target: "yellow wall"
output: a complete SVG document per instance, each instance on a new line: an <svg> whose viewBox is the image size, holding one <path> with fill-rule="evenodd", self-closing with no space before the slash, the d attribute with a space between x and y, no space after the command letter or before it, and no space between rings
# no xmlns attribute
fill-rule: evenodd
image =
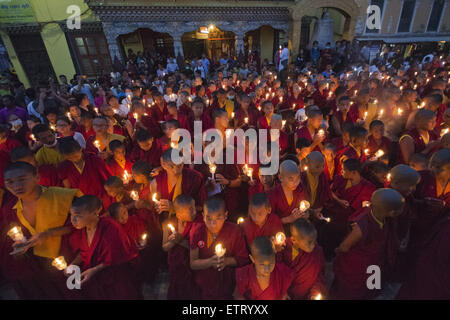
<svg viewBox="0 0 450 320"><path fill-rule="evenodd" d="M274 31L275 30L270 27L264 26L262 26L260 30L260 36L261 58L261 63L266 58L270 61L268 62L273 61L273 55L274 35Z"/></svg>
<svg viewBox="0 0 450 320"><path fill-rule="evenodd" d="M26 88L30 87L30 84L25 72L16 54L14 47L8 34L2 30L0 30L0 35L7 51L11 62L15 70L20 81L24 84Z"/></svg>

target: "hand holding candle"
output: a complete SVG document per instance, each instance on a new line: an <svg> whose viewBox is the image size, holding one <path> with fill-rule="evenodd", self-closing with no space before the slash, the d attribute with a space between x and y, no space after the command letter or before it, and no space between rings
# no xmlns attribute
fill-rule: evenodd
<svg viewBox="0 0 450 320"><path fill-rule="evenodd" d="M15 226L8 231L7 234L14 242L18 242L25 243L27 240L25 236L23 234L22 230L20 226Z"/></svg>
<svg viewBox="0 0 450 320"><path fill-rule="evenodd" d="M65 260L64 256L62 256L55 258L52 262L52 266L53 266L59 270L62 271L66 269L67 268L67 264Z"/></svg>
<svg viewBox="0 0 450 320"><path fill-rule="evenodd" d="M141 247L145 247L147 243L147 239L148 237L147 233L143 233L145 234L142 234L139 240L139 244Z"/></svg>
<svg viewBox="0 0 450 320"><path fill-rule="evenodd" d="M286 239L286 235L282 232L278 232L275 236L275 244L279 246L283 246L285 243Z"/></svg>
<svg viewBox="0 0 450 320"><path fill-rule="evenodd" d="M218 243L215 247L215 252L216 256L220 258L224 256L226 252L226 248L223 248L222 244L220 243Z"/></svg>
<svg viewBox="0 0 450 320"><path fill-rule="evenodd" d="M139 196L137 192L133 190L134 191L131 191L130 195L133 200L135 201L139 200Z"/></svg>
<svg viewBox="0 0 450 320"><path fill-rule="evenodd" d="M309 209L310 207L310 203L306 200L302 200L300 203L300 204L299 208L302 213Z"/></svg>
<svg viewBox="0 0 450 320"><path fill-rule="evenodd" d="M237 220L237 224L242 224L244 222L244 218L243 217L239 217Z"/></svg>
<svg viewBox="0 0 450 320"><path fill-rule="evenodd" d="M212 174L212 178L214 181L214 175L216 171L216 166L214 164L210 164L209 166L210 172Z"/></svg>
<svg viewBox="0 0 450 320"><path fill-rule="evenodd" d="M94 146L98 149L99 153L100 151L101 153L100 144L99 140L95 140L94 142Z"/></svg>

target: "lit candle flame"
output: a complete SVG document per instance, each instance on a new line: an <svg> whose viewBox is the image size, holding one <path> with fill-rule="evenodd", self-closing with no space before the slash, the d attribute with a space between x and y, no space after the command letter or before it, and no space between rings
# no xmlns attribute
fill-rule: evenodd
<svg viewBox="0 0 450 320"><path fill-rule="evenodd" d="M237 224L240 224L244 222L244 218L243 217L239 217L237 220Z"/></svg>
<svg viewBox="0 0 450 320"><path fill-rule="evenodd" d="M379 158L383 156L385 154L383 150L379 149L381 150L379 150L375 153L375 157Z"/></svg>
<svg viewBox="0 0 450 320"><path fill-rule="evenodd" d="M153 202L158 203L159 203L159 202L156 197L157 197L157 193L153 193L152 200Z"/></svg>
<svg viewBox="0 0 450 320"><path fill-rule="evenodd" d="M388 173L386 177L386 179L389 183L391 180L391 173Z"/></svg>
<svg viewBox="0 0 450 320"><path fill-rule="evenodd" d="M138 118L138 114L137 113L133 113L133 116L136 121Z"/></svg>
<svg viewBox="0 0 450 320"><path fill-rule="evenodd" d="M96 107L94 107L94 110L98 116L99 113L99 109Z"/></svg>
<svg viewBox="0 0 450 320"><path fill-rule="evenodd" d="M36 141L36 139L33 133L32 135L31 133L30 137L35 143Z"/></svg>
<svg viewBox="0 0 450 320"><path fill-rule="evenodd" d="M67 112L66 114L67 118L71 121L73 120L71 116L70 112Z"/></svg>
<svg viewBox="0 0 450 320"><path fill-rule="evenodd" d="M325 135L325 131L323 129L319 129L321 130L318 130L318 134L321 138L322 137Z"/></svg>
<svg viewBox="0 0 450 320"><path fill-rule="evenodd" d="M175 228L170 222L167 226L170 230L172 234L175 234L176 232Z"/></svg>
<svg viewBox="0 0 450 320"><path fill-rule="evenodd" d="M148 235L149 234L145 233L141 235L139 242L140 246L143 247L145 246L147 242Z"/></svg>
<svg viewBox="0 0 450 320"><path fill-rule="evenodd" d="M128 170L124 170L123 181L126 185L129 181L129 175L127 171Z"/></svg>
<svg viewBox="0 0 450 320"><path fill-rule="evenodd" d="M380 118L383 114L384 112L384 111L382 108L379 113Z"/></svg>
<svg viewBox="0 0 450 320"><path fill-rule="evenodd" d="M318 294L312 298L314 299L312 300L322 300L322 296L320 293Z"/></svg>
<svg viewBox="0 0 450 320"><path fill-rule="evenodd" d="M56 126L54 124L50 124L50 128L54 131L56 131Z"/></svg>
<svg viewBox="0 0 450 320"><path fill-rule="evenodd" d="M222 244L220 243L218 243L215 247L215 254L219 257L220 257L224 256L226 252L226 248L223 248Z"/></svg>
<svg viewBox="0 0 450 320"><path fill-rule="evenodd" d="M425 107L426 105L427 104L423 101L418 107L420 109Z"/></svg>
<svg viewBox="0 0 450 320"><path fill-rule="evenodd" d="M248 117L245 117L244 122L247 123L248 123Z"/></svg>
<svg viewBox="0 0 450 320"><path fill-rule="evenodd" d="M13 241L18 242L25 242L26 240L26 239L23 234L22 230L20 226L14 226L14 227L10 229L7 233L7 234Z"/></svg>
<svg viewBox="0 0 450 320"><path fill-rule="evenodd" d="M307 171L308 170L308 166L305 165L303 168L303 171Z"/></svg>
<svg viewBox="0 0 450 320"><path fill-rule="evenodd" d="M306 200L302 200L300 203L300 204L299 208L301 212L304 212L310 208L310 203Z"/></svg>
<svg viewBox="0 0 450 320"><path fill-rule="evenodd" d="M56 267L57 269L61 271L67 268L67 264L64 257L62 256L55 258L52 262L52 266Z"/></svg>
<svg viewBox="0 0 450 320"><path fill-rule="evenodd" d="M282 120L282 127L285 127L286 123L286 120Z"/></svg>
<svg viewBox="0 0 450 320"><path fill-rule="evenodd" d="M275 236L276 244L281 245L283 245L285 243L286 239L286 235L282 232L278 232Z"/></svg>
<svg viewBox="0 0 450 320"><path fill-rule="evenodd" d="M363 150L365 151L364 152L367 157L369 154L369 149L367 148Z"/></svg>
<svg viewBox="0 0 450 320"><path fill-rule="evenodd" d="M99 140L95 140L94 142L94 146L98 149L99 153L101 151L100 147L100 143Z"/></svg>
<svg viewBox="0 0 450 320"><path fill-rule="evenodd" d="M133 200L135 201L139 200L139 196L137 192L133 190L134 191L131 191L130 195Z"/></svg>
<svg viewBox="0 0 450 320"><path fill-rule="evenodd" d="M441 129L440 137L442 137L448 133L449 132L449 128L447 128L442 130Z"/></svg>
<svg viewBox="0 0 450 320"><path fill-rule="evenodd" d="M370 207L371 203L370 201L363 201L362 203L362 207Z"/></svg>
<svg viewBox="0 0 450 320"><path fill-rule="evenodd" d="M233 111L231 114L232 119L233 117L234 119L235 114Z"/></svg>
<svg viewBox="0 0 450 320"><path fill-rule="evenodd" d="M397 112L399 116L401 116L403 112L404 111L400 108L399 107Z"/></svg>

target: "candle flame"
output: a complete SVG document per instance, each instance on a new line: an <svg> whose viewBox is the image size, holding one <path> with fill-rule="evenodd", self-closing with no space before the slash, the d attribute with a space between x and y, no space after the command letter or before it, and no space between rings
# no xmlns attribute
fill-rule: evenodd
<svg viewBox="0 0 450 320"><path fill-rule="evenodd" d="M286 239L286 237L284 233L283 232L279 232L275 235L276 243L279 245L281 245L285 243Z"/></svg>
<svg viewBox="0 0 450 320"><path fill-rule="evenodd" d="M137 113L133 113L133 116L136 121L138 118L138 114Z"/></svg>
<svg viewBox="0 0 450 320"><path fill-rule="evenodd" d="M320 293L318 294L312 298L314 299L312 300L322 300L322 296Z"/></svg>
<svg viewBox="0 0 450 320"><path fill-rule="evenodd" d="M442 130L441 131L440 136L442 137L448 133L449 132L449 128L447 128Z"/></svg>
<svg viewBox="0 0 450 320"><path fill-rule="evenodd" d="M239 217L237 220L237 224L240 224L244 222L244 218L243 217Z"/></svg>
<svg viewBox="0 0 450 320"><path fill-rule="evenodd" d="M282 126L284 127L286 124L286 120L282 120Z"/></svg>
<svg viewBox="0 0 450 320"><path fill-rule="evenodd" d="M146 240L148 236L147 233L144 233L141 237L142 240Z"/></svg>
<svg viewBox="0 0 450 320"><path fill-rule="evenodd" d="M224 249L221 243L218 243L215 247L215 254L219 257L225 256L224 255L226 251L225 247Z"/></svg>
<svg viewBox="0 0 450 320"><path fill-rule="evenodd" d="M139 200L139 196L137 192L133 190L134 191L131 191L130 195L132 199L136 201Z"/></svg>
<svg viewBox="0 0 450 320"><path fill-rule="evenodd" d="M364 151L364 152L366 156L369 155L369 149L366 148Z"/></svg>
<svg viewBox="0 0 450 320"><path fill-rule="evenodd" d="M31 133L30 137L32 140L36 142L36 139L33 133L32 135Z"/></svg>
<svg viewBox="0 0 450 320"><path fill-rule="evenodd" d="M376 157L379 158L383 156L385 154L383 150L379 149L381 150L378 150L375 154Z"/></svg>
<svg viewBox="0 0 450 320"><path fill-rule="evenodd" d="M170 223L166 226L170 229L171 233L175 233L176 231L174 226Z"/></svg>
<svg viewBox="0 0 450 320"><path fill-rule="evenodd" d="M371 203L370 201L363 201L362 203L362 207L370 207Z"/></svg>
<svg viewBox="0 0 450 320"><path fill-rule="evenodd" d="M306 200L302 200L300 203L300 204L299 208L301 212L303 212L310 208L310 203Z"/></svg>
<svg viewBox="0 0 450 320"><path fill-rule="evenodd" d="M59 271L66 269L67 265L67 264L64 257L62 256L55 258L52 262L52 266L56 267Z"/></svg>
<svg viewBox="0 0 450 320"><path fill-rule="evenodd" d="M214 174L216 171L216 166L217 165L211 164L209 165L210 173Z"/></svg>
<svg viewBox="0 0 450 320"><path fill-rule="evenodd" d="M247 123L248 123L248 117L245 117L244 122Z"/></svg>
<svg viewBox="0 0 450 320"><path fill-rule="evenodd" d="M157 202L159 202L156 197L157 197L157 193L153 193L152 200L152 201Z"/></svg>
<svg viewBox="0 0 450 320"><path fill-rule="evenodd" d="M391 173L388 173L386 177L386 179L389 183L391 180Z"/></svg>

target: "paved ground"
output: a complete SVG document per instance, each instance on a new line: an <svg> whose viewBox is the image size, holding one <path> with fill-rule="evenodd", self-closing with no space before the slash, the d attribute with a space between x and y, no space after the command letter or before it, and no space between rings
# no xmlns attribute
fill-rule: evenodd
<svg viewBox="0 0 450 320"><path fill-rule="evenodd" d="M168 274L166 270L160 270L157 277L154 282L154 283L150 285L146 284L143 289L144 298L147 300L165 300L167 295L169 280ZM17 300L18 298L16 294L10 285L6 283L2 283L0 286L0 300ZM381 295L376 299L381 300L389 300L394 298L400 286L395 284L391 284L386 286ZM329 287L333 280L334 275L332 269L332 263L327 261L325 268L326 283Z"/></svg>

